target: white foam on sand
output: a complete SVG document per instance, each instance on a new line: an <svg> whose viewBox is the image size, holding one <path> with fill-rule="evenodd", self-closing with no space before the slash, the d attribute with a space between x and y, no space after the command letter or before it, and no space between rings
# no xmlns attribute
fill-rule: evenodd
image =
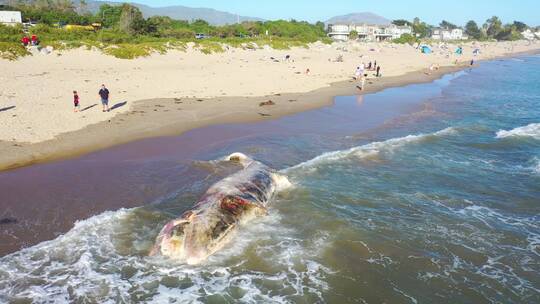
<svg viewBox="0 0 540 304"><path fill-rule="evenodd" d="M368 158L376 156L383 152L393 152L397 149L409 144L418 143L431 139L444 136L454 135L458 132L456 128L450 127L433 133L426 134L410 135L398 138L394 138L379 142L374 142L364 145L351 148L352 149L327 152L322 154L314 158L284 170L284 172L289 172L289 171L301 168L308 168L315 167L321 164L333 162L351 157L362 158Z"/></svg>
<svg viewBox="0 0 540 304"><path fill-rule="evenodd" d="M532 137L536 139L540 139L540 123L531 123L530 125L515 128L511 130L500 130L496 133L496 137L498 138L517 137Z"/></svg>

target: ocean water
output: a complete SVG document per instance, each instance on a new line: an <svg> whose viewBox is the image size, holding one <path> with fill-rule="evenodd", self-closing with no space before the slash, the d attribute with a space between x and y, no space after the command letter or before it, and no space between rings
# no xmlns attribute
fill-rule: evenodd
<svg viewBox="0 0 540 304"><path fill-rule="evenodd" d="M397 88L362 97L338 97L334 106L323 110L303 113L265 124L265 131L227 140L186 165L169 166L187 176L192 170L203 168L207 173L184 179L174 191L147 206L106 212L79 222L66 234L0 258L0 302L73 303L465 303L540 303L540 56L484 62L480 67L448 76L434 83ZM289 178L294 186L277 196L267 216L245 226L232 242L203 265L191 266L161 258L148 258L147 253L163 224L190 207L212 182L235 170L227 164L211 161L235 151L243 152L279 170ZM361 117L357 113L384 108L398 108L402 115L389 115L384 111ZM237 131L246 125L226 127Z"/></svg>

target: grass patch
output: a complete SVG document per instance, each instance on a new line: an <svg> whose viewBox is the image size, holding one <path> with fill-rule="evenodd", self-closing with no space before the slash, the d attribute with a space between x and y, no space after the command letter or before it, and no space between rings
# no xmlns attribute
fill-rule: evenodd
<svg viewBox="0 0 540 304"><path fill-rule="evenodd" d="M221 43L209 40L200 40L202 41L197 41L195 44L195 48L200 49L198 50L204 54L221 53L225 51L222 44Z"/></svg>
<svg viewBox="0 0 540 304"><path fill-rule="evenodd" d="M140 57L145 57L156 51L160 52L162 49L156 49L150 45L140 44L119 44L117 45L111 45L106 47L102 49L105 54L111 55L117 58L124 59L132 59Z"/></svg>
<svg viewBox="0 0 540 304"><path fill-rule="evenodd" d="M0 58L10 60L15 60L21 57L22 57L26 56L30 54L26 49L18 43L16 42L0 42Z"/></svg>

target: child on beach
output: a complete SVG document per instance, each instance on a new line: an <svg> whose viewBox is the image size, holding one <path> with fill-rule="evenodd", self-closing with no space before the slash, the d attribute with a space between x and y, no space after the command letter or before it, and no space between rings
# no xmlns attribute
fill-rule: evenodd
<svg viewBox="0 0 540 304"><path fill-rule="evenodd" d="M74 112L78 112L80 111L79 98L77 91L73 91L73 96L74 108Z"/></svg>

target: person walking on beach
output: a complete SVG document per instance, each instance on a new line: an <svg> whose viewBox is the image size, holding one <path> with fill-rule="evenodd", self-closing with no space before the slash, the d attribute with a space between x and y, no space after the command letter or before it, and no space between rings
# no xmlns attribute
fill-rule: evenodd
<svg viewBox="0 0 540 304"><path fill-rule="evenodd" d="M80 112L79 96L78 95L77 91L73 91L73 96L74 108L74 112Z"/></svg>
<svg viewBox="0 0 540 304"><path fill-rule="evenodd" d="M109 91L103 83L98 93L101 99L101 101L103 108L103 112L109 112L110 110L108 105L109 101Z"/></svg>
<svg viewBox="0 0 540 304"><path fill-rule="evenodd" d="M360 78L360 84L356 87L360 90L363 91L364 89L365 84L366 80L366 78L363 74Z"/></svg>
<svg viewBox="0 0 540 304"><path fill-rule="evenodd" d="M376 71L376 77L380 77L380 66L377 66Z"/></svg>
<svg viewBox="0 0 540 304"><path fill-rule="evenodd" d="M360 67L356 67L358 68L356 69L354 78L355 80L359 80L363 75L364 69L359 66Z"/></svg>

